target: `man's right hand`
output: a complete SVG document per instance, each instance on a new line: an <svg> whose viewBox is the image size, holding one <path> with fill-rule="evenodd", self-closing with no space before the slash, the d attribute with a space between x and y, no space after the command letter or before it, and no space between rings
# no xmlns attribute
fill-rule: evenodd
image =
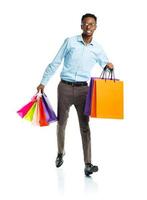
<svg viewBox="0 0 147 200"><path fill-rule="evenodd" d="M38 93L40 90L42 94L44 91L45 86L43 84L39 84L37 88Z"/></svg>

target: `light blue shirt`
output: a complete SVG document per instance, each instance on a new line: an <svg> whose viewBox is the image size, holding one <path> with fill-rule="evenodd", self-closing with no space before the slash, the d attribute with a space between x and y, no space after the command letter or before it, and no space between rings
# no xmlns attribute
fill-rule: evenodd
<svg viewBox="0 0 147 200"><path fill-rule="evenodd" d="M86 45L83 40L82 35L78 35L78 36L71 37L66 39L53 60L46 68L41 81L41 84L46 85L49 80L51 77L55 72L61 63L64 58L64 60L63 67L60 75L61 79L72 82L84 81L88 81L90 77L90 73L94 65L97 63L102 67L103 67L108 63L108 59L104 51L100 45L96 42L93 40L88 44Z"/></svg>

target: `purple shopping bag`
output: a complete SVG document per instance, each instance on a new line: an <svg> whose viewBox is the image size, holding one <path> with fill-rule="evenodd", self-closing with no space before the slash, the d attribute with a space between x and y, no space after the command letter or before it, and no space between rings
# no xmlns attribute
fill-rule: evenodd
<svg viewBox="0 0 147 200"><path fill-rule="evenodd" d="M57 118L55 112L54 112L52 107L45 93L44 92L42 96L43 104L44 108L47 119L49 123L52 122L58 121L57 120Z"/></svg>
<svg viewBox="0 0 147 200"><path fill-rule="evenodd" d="M92 95L92 91L94 80L96 78L92 77L90 83L87 96L86 98L85 109L84 111L85 115L89 116L91 112L91 103Z"/></svg>

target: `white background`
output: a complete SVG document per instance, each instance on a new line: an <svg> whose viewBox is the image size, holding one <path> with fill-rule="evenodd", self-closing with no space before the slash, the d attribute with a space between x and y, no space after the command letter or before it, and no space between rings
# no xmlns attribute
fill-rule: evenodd
<svg viewBox="0 0 147 200"><path fill-rule="evenodd" d="M147 16L146 11L145 1L117 0L83 0L75 1L64 0L60 1L38 0L12 0L14 1L6 0L0 2L0 83L1 87L0 108L0 200L12 200L10 199L21 200L75 199L110 200L139 199L143 200L147 199L146 189L147 183L147 141L146 137L147 131L147 110L146 87L147 83L146 60L147 35L146 24L146 20ZM90 123L92 135L92 159L94 164L98 164L100 170L89 179L84 176L84 166L82 148L76 111L71 107L69 120L66 131L66 140L64 164L61 168L57 169L54 162L57 154L56 135L56 123L52 124L48 127L34 127L28 122L21 119L16 113L17 110L29 101L32 96L36 93L36 88L48 63L51 62L66 37L81 34L80 25L81 16L87 12L94 13L98 18L98 26L94 36L97 41L102 45L110 60L114 64L116 77L124 80L125 120L90 119ZM59 76L62 66L60 66L56 73L51 79L46 87L45 91L48 96L55 111L57 107L57 96L56 91L59 80ZM91 75L99 76L101 68L96 66Z"/></svg>

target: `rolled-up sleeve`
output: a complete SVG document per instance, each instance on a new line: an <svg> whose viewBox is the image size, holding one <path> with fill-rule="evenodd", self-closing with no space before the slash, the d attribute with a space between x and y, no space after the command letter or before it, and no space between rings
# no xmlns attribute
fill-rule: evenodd
<svg viewBox="0 0 147 200"><path fill-rule="evenodd" d="M68 38L67 38L62 45L57 54L53 60L46 68L43 75L41 82L41 84L46 85L51 77L55 72L59 66L61 64L62 60L66 54L68 47Z"/></svg>
<svg viewBox="0 0 147 200"><path fill-rule="evenodd" d="M99 47L100 50L99 53L97 57L97 61L99 65L103 68L104 68L109 61L107 56L102 47Z"/></svg>

